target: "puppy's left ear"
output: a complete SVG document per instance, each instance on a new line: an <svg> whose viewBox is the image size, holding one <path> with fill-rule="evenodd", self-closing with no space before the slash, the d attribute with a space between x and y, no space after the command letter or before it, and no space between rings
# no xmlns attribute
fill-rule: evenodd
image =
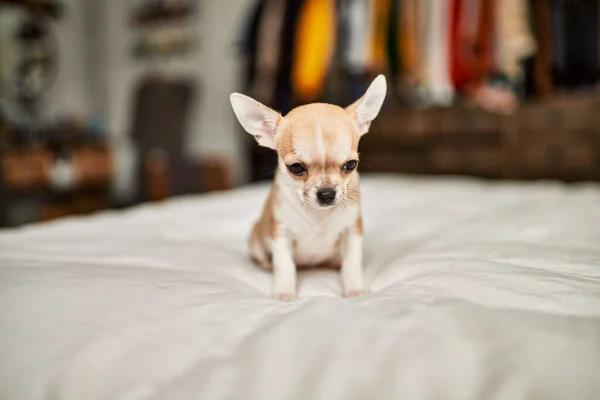
<svg viewBox="0 0 600 400"><path fill-rule="evenodd" d="M372 82L363 96L345 109L347 110L355 120L359 132L361 136L368 132L371 122L376 118L379 113L386 96L387 88L386 79L384 75L380 74Z"/></svg>

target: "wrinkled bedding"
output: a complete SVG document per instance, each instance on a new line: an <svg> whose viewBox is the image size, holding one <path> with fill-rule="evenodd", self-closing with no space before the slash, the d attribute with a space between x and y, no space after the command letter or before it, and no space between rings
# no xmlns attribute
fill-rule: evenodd
<svg viewBox="0 0 600 400"><path fill-rule="evenodd" d="M372 292L360 298L341 299L338 273L329 269L301 272L298 300L288 304L270 298L271 275L252 266L246 255L246 239L251 223L258 215L268 187L257 185L217 194L184 197L140 207L0 231L0 399L345 399L600 399L600 186L589 184L569 186L556 183L497 183L455 178L440 179L377 175L362 179L365 234L365 275Z"/></svg>

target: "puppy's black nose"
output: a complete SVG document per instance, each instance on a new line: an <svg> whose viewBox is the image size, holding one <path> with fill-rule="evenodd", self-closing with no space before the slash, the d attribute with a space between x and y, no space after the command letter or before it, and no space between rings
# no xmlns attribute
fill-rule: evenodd
<svg viewBox="0 0 600 400"><path fill-rule="evenodd" d="M324 206L326 205L330 205L334 202L336 195L336 190L333 188L323 188L325 189L320 189L317 193L317 199L320 205Z"/></svg>

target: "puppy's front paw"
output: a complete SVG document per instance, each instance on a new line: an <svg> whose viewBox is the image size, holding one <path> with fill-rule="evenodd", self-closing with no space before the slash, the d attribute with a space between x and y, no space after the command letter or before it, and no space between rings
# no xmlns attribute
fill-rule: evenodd
<svg viewBox="0 0 600 400"><path fill-rule="evenodd" d="M352 289L344 290L344 294L343 292L344 297L349 298L361 296L369 292L367 291L369 290L362 288L358 289Z"/></svg>
<svg viewBox="0 0 600 400"><path fill-rule="evenodd" d="M275 293L274 297L278 300L286 302L289 302L295 299L295 294L290 292L278 292L276 293Z"/></svg>
<svg viewBox="0 0 600 400"><path fill-rule="evenodd" d="M261 269L265 270L266 271L273 271L273 267L271 263L267 262L263 263L262 263L259 265Z"/></svg>

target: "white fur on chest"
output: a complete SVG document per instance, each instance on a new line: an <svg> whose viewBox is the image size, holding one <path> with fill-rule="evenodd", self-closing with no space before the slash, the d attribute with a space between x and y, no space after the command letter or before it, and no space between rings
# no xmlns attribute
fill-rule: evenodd
<svg viewBox="0 0 600 400"><path fill-rule="evenodd" d="M296 265L308 266L339 259L340 255L340 240L346 229L354 225L359 215L359 206L353 203L344 207L337 207L331 210L311 210L304 207L292 197L292 193L279 192L279 197L275 209L276 219L283 224L294 244L293 249L293 258Z"/></svg>

